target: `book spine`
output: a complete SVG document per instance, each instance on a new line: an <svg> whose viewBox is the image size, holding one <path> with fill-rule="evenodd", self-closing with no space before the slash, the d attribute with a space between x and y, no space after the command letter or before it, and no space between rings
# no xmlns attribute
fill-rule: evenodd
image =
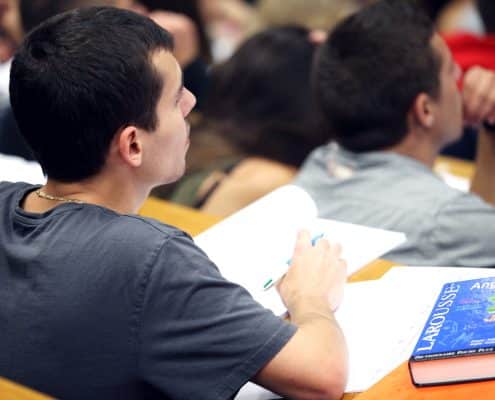
<svg viewBox="0 0 495 400"><path fill-rule="evenodd" d="M455 357L460 357L478 355L488 354L495 353L495 347L483 347L475 349L468 349L446 352L435 353L420 355L411 356L411 360L419 362L439 359L443 359Z"/></svg>

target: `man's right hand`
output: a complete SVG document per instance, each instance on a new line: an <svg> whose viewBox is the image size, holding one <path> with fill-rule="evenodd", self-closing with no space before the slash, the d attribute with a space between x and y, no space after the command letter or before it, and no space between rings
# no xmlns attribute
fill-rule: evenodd
<svg viewBox="0 0 495 400"><path fill-rule="evenodd" d="M465 123L474 126L479 126L483 121L487 121L491 123L495 123L495 72L482 67L476 66L469 69L464 76L463 85L463 95L464 115Z"/></svg>
<svg viewBox="0 0 495 400"><path fill-rule="evenodd" d="M346 279L346 263L340 258L341 248L339 244L329 242L325 239L320 239L313 247L309 232L301 231L298 235L291 266L285 276L278 285L280 294L291 315L313 309L318 312L325 312L325 310L335 311L340 304Z"/></svg>
<svg viewBox="0 0 495 400"><path fill-rule="evenodd" d="M495 72L481 67L475 66L467 71L464 78L463 89L464 116L467 123L474 126L480 127L478 138L476 160L476 170L471 182L471 191L479 196L488 203L495 205L495 180L493 172L495 169L495 136L492 132L487 130L481 123L485 121L491 124L495 123Z"/></svg>
<svg viewBox="0 0 495 400"><path fill-rule="evenodd" d="M340 305L346 277L346 264L340 258L340 246L321 238L313 247L308 231L301 231L298 236L290 268L278 286L281 296L289 311L292 323L298 326L297 332L280 352L266 365L259 372L253 380L257 383L285 396L296 399L336 399L341 398L347 381L348 367L347 347L341 330L332 312Z"/></svg>

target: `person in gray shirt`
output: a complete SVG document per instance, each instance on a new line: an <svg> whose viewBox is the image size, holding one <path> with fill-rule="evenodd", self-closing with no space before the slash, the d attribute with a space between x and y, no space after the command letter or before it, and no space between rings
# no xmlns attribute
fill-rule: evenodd
<svg viewBox="0 0 495 400"><path fill-rule="evenodd" d="M45 186L35 186L23 183L0 183L0 375L62 399L230 399L249 380L288 397L298 399L340 398L347 382L347 353L344 337L334 317L347 276L338 245L322 240L312 247L308 231L299 233L290 269L277 286L290 314L290 322L281 319L255 301L243 288L225 280L216 267L185 232L136 214L153 187L182 177L189 140L189 126L186 119L195 104L195 97L183 86L182 72L173 54L172 36L146 17L113 7L76 9L47 20L29 34L13 59L10 88L12 108L20 129L48 177Z"/></svg>
<svg viewBox="0 0 495 400"><path fill-rule="evenodd" d="M401 231L407 234L407 242L384 256L395 262L413 265L484 267L495 266L495 208L495 136L491 122L495 122L495 73L475 66L461 78L460 71L443 40L435 31L432 23L413 2L382 0L368 7L341 22L331 33L322 47L315 69L315 92L331 142L315 150L304 163L294 183L306 189L315 199L321 216L375 227ZM443 147L460 137L464 123L480 127L477 166L470 193L463 193L447 186L432 170L435 159ZM462 80L462 93L457 87Z"/></svg>

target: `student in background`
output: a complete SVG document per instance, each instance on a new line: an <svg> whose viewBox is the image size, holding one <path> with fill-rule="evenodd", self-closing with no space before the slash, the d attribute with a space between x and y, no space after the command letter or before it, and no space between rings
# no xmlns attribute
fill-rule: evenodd
<svg viewBox="0 0 495 400"><path fill-rule="evenodd" d="M386 0L380 1L343 21L334 29L321 50L315 72L315 90L319 106L327 125L326 134L333 142L314 151L304 165L296 180L297 184L307 189L316 201L321 216L361 224L405 232L408 239L406 243L385 256L390 260L411 265L433 265L490 267L495 265L495 248L492 241L495 236L495 133L495 73L478 67L472 68L464 76L462 94L457 85L460 72L442 38L436 33L430 20L411 2ZM470 193L463 193L449 187L431 170L436 157L444 146L459 138L464 124L480 127L476 169Z"/></svg>
<svg viewBox="0 0 495 400"><path fill-rule="evenodd" d="M303 27L288 26L269 29L255 35L245 42L228 61L212 70L209 96L199 125L193 128L186 177L175 187L170 199L218 215L227 215L241 208L279 186L289 182L304 159L314 147L323 143L310 91L310 73L313 57L318 44L311 40L310 31Z"/></svg>
<svg viewBox="0 0 495 400"><path fill-rule="evenodd" d="M454 59L461 68L463 73L473 66L478 65L495 71L495 28L495 2L491 0L456 0L450 2L442 9L436 22L437 28L442 35L452 53ZM477 140L477 130L471 127L466 127L462 138L442 150L442 154L473 160L476 154Z"/></svg>
<svg viewBox="0 0 495 400"><path fill-rule="evenodd" d="M292 322L282 320L255 302L244 289L223 279L215 266L183 231L135 214L154 186L179 179L184 171L189 138L188 116L196 100L183 84L181 68L172 54L173 37L149 19L131 12L114 8L93 8L70 11L47 21L30 33L13 60L10 86L12 107L21 131L47 173L47 183L41 187L22 183L0 183L0 322L0 375L60 398L81 399L231 399L243 384L251 380L292 399L339 399L346 383L347 362L345 341L333 313L339 304L346 276L345 263L339 259L339 247L321 239L312 247L308 232L300 233L289 270L278 289L289 311Z"/></svg>
<svg viewBox="0 0 495 400"><path fill-rule="evenodd" d="M206 26L201 14L198 0L189 0L185 1L181 0L139 0L139 3L143 5L150 12L165 11L180 14L186 16L192 20L196 27L199 38L199 55L201 59L207 63L211 63L212 59L210 45L206 30Z"/></svg>
<svg viewBox="0 0 495 400"><path fill-rule="evenodd" d="M208 84L208 76L207 71L208 67L212 62L212 57L209 39L207 34L206 27L201 15L197 0L139 0L139 4L145 7L148 16L161 26L168 30L173 34L176 45L175 55L184 71L184 83L190 89L197 99L197 108L202 108Z"/></svg>
<svg viewBox="0 0 495 400"><path fill-rule="evenodd" d="M10 63L16 48L22 40L23 34L20 20L18 0L0 0L0 111L8 105L9 98L8 95L8 85L9 79Z"/></svg>

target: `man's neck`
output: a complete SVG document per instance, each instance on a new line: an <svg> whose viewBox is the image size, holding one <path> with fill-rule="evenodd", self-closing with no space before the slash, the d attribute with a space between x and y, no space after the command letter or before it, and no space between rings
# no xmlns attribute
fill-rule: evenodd
<svg viewBox="0 0 495 400"><path fill-rule="evenodd" d="M425 165L432 170L435 161L439 153L439 148L431 143L426 136L409 133L400 143L387 149L386 151L391 151L414 159Z"/></svg>
<svg viewBox="0 0 495 400"><path fill-rule="evenodd" d="M86 204L95 204L112 210L121 214L135 214L142 205L149 193L149 190L138 189L129 184L129 180L125 183L117 179L106 179L100 175L96 177L77 182L67 183L58 181L48 178L47 183L38 191L30 193L26 198L23 204L23 208L27 211L37 213L41 213L49 210L61 204L71 202Z"/></svg>

